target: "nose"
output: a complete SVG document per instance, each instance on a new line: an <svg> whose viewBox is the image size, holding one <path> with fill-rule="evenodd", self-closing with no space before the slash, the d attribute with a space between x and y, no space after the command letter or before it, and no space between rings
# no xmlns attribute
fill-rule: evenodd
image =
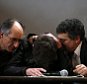
<svg viewBox="0 0 87 84"><path fill-rule="evenodd" d="M19 41L15 41L17 42L14 42L14 46L16 49L19 45Z"/></svg>

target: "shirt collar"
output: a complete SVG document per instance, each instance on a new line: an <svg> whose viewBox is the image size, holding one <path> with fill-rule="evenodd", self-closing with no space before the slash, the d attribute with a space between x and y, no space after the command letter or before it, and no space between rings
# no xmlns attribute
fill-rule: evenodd
<svg viewBox="0 0 87 84"><path fill-rule="evenodd" d="M78 56L80 56L80 52L82 43L82 40L76 49L75 49L74 53Z"/></svg>

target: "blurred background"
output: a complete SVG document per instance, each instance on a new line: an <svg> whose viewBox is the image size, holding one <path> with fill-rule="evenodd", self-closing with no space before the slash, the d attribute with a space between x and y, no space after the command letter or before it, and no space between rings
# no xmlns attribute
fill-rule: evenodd
<svg viewBox="0 0 87 84"><path fill-rule="evenodd" d="M20 20L24 23L25 27L26 27L25 34L30 33L36 33L38 34L46 32L51 32L56 35L56 28L57 26L61 21L66 19L67 18L76 18L80 19L83 23L85 27L86 33L87 36L87 0L0 0L0 24L6 19L10 17L19 19Z"/></svg>

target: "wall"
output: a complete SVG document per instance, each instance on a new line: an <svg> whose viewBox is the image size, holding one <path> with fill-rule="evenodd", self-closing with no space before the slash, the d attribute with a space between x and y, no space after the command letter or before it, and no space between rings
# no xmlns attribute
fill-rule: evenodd
<svg viewBox="0 0 87 84"><path fill-rule="evenodd" d="M56 36L56 26L63 20L67 18L78 18L84 23L86 31L87 32L87 0L0 0L0 22L1 22L7 18L10 17L18 18L20 21L21 19L24 24L25 24L26 28L25 34L32 32L39 34L42 33L47 32L51 32L55 34ZM85 34L87 35L87 33Z"/></svg>

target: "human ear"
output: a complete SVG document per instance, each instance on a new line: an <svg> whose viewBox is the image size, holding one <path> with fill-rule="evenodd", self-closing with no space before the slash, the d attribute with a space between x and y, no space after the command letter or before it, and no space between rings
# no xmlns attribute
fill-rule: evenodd
<svg viewBox="0 0 87 84"><path fill-rule="evenodd" d="M76 43L80 43L81 39L80 41L80 36L77 36L76 39Z"/></svg>

